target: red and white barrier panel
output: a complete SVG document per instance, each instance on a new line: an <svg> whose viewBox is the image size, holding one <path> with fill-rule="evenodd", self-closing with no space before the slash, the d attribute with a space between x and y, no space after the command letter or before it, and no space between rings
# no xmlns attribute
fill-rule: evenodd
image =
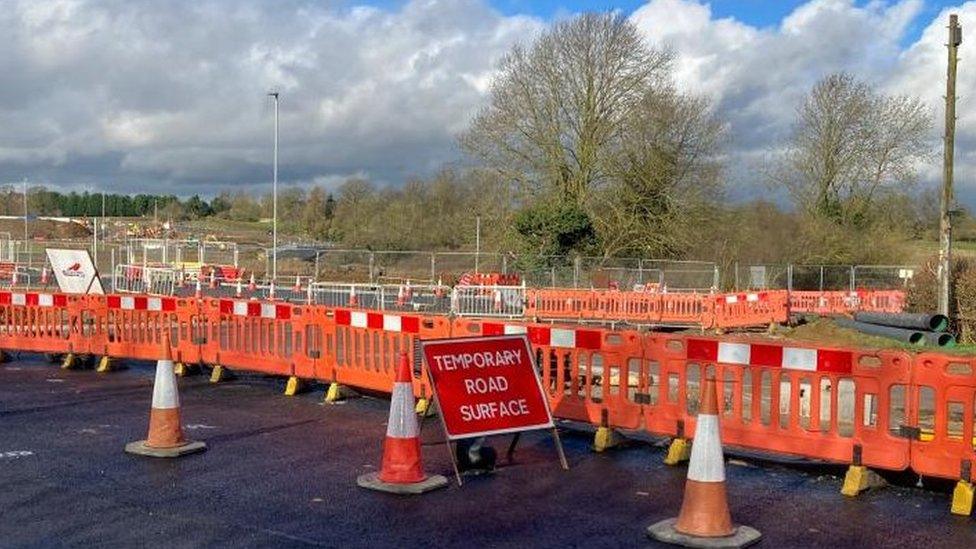
<svg viewBox="0 0 976 549"><path fill-rule="evenodd" d="M816 372L823 372L849 374L852 370L853 357L850 351L788 347L774 345L724 342L713 340L687 339L687 359L747 366L757 366Z"/></svg>
<svg viewBox="0 0 976 549"><path fill-rule="evenodd" d="M109 295L106 298L108 308L119 310L156 311L160 311L171 312L176 310L176 300L173 298L149 297L145 296L131 296Z"/></svg>
<svg viewBox="0 0 976 549"><path fill-rule="evenodd" d="M482 323L482 334L486 336L521 334L526 334L533 345L548 346L557 348L597 350L601 349L601 332L597 330L576 329L568 328L558 328L546 326L529 326L517 324L489 323L489 322Z"/></svg>
<svg viewBox="0 0 976 549"><path fill-rule="evenodd" d="M335 319L336 325L381 330L392 332L416 334L420 332L420 318L415 316L402 316L363 311L352 311L344 309L335 309Z"/></svg>
<svg viewBox="0 0 976 549"><path fill-rule="evenodd" d="M765 301L769 296L763 291L762 293L751 293L729 294L718 296L717 301L726 303L727 304L733 304L741 302L754 302Z"/></svg>
<svg viewBox="0 0 976 549"><path fill-rule="evenodd" d="M62 294L19 293L15 292L0 292L0 305L34 306L45 307L63 307L67 305L67 296Z"/></svg>
<svg viewBox="0 0 976 549"><path fill-rule="evenodd" d="M275 320L291 320L291 305L254 301L221 299L219 303L221 314L252 318L259 318Z"/></svg>

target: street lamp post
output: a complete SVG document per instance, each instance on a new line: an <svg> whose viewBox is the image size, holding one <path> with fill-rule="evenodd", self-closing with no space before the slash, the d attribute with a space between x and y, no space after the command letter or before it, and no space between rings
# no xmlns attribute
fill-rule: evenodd
<svg viewBox="0 0 976 549"><path fill-rule="evenodd" d="M278 171L278 150L279 128L279 93L276 91L267 94L274 99L274 141L273 164L273 208L272 231L273 235L272 258L272 281L276 280L277 276L277 193Z"/></svg>

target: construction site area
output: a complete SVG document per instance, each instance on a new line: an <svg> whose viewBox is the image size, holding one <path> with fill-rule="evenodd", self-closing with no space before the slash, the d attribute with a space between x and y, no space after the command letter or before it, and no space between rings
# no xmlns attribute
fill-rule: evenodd
<svg viewBox="0 0 976 549"><path fill-rule="evenodd" d="M513 2L502 0L128 3L40 0L12 4L0 18L10 48L0 58L10 81L0 103L0 547L674 547L976 547L976 189L966 178L976 169L976 122L961 91L976 87L976 71L961 64L962 20L976 19L976 1L953 6L948 0L803 0L775 2L680 0Z"/></svg>

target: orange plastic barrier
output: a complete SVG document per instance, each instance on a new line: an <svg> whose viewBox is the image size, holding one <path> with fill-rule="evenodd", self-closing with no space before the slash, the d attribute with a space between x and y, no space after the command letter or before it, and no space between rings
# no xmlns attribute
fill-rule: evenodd
<svg viewBox="0 0 976 549"><path fill-rule="evenodd" d="M298 321L297 315L293 320L292 312L296 307L286 303L267 301L209 298L201 301L201 315L206 319L207 327L206 344L202 346L202 360L209 363L280 375L294 375L293 352L296 347L296 332L293 327Z"/></svg>
<svg viewBox="0 0 976 549"><path fill-rule="evenodd" d="M236 267L232 265L203 265L200 269L200 274L203 279L209 280L212 272L218 281L229 282L235 282L243 279L245 269Z"/></svg>
<svg viewBox="0 0 976 549"><path fill-rule="evenodd" d="M807 313L823 315L831 315L850 314L861 311L866 312L875 312L898 313L903 312L906 302L906 293L901 290L859 290L855 292L845 291L793 291L789 292L789 307L791 313Z"/></svg>
<svg viewBox="0 0 976 549"><path fill-rule="evenodd" d="M154 360L159 358L167 329L171 341L174 360L192 363L200 362L200 349L192 344L186 326L178 317L178 312L185 316L196 311L196 304L189 305L186 300L167 297L132 295L92 295L86 297L88 310L93 313L93 321L90 325L88 352L105 356Z"/></svg>
<svg viewBox="0 0 976 549"><path fill-rule="evenodd" d="M461 319L455 319L452 326L452 335L456 337L486 336L509 334L526 334L535 353L541 379L554 414L562 418L599 424L603 422L624 428L638 429L640 417L639 407L629 406L626 396L630 390L631 380L628 369L632 364L631 359L640 359L640 337L636 331L615 332L569 326Z"/></svg>
<svg viewBox="0 0 976 549"><path fill-rule="evenodd" d="M517 286L521 284L521 280L519 274L489 273L474 273L468 272L461 275L458 280L458 285L463 286Z"/></svg>
<svg viewBox="0 0 976 549"><path fill-rule="evenodd" d="M974 432L974 415L976 411L976 360L933 353L916 355L913 371L913 381L909 397L903 406L907 409L906 426L902 428L902 434L912 439L911 468L918 473L948 478L969 480L974 479L972 467L976 457L976 440Z"/></svg>
<svg viewBox="0 0 976 549"><path fill-rule="evenodd" d="M723 403L722 434L724 441L731 445L845 463L859 461L865 465L892 470L908 468L908 440L897 436L898 426L891 424L890 415L878 413L889 408L893 389L906 387L910 380L911 356L900 352L861 353L849 350L728 341L703 338L688 338L683 342L686 347L685 376L678 376L679 390L686 429L691 429L697 412L697 384L707 368L716 375Z"/></svg>
<svg viewBox="0 0 976 549"><path fill-rule="evenodd" d="M786 291L770 291L764 292L720 295L715 297L715 315L714 326L720 328L733 328L766 325L787 322L789 313L788 306L788 297Z"/></svg>
<svg viewBox="0 0 976 549"><path fill-rule="evenodd" d="M87 351L87 344L85 327L90 317L86 310L86 302L84 298L62 294L51 294L31 292L7 292L0 292L0 336L6 348L38 352L64 353L75 352L81 353Z"/></svg>
<svg viewBox="0 0 976 549"><path fill-rule="evenodd" d="M735 328L765 325L784 322L788 319L788 300L786 291L712 295L693 293L656 293L603 290L555 289L527 289L526 317L554 320L611 321L658 325L692 325L707 328Z"/></svg>
<svg viewBox="0 0 976 549"><path fill-rule="evenodd" d="M319 371L325 374L321 379L371 390L387 392L394 378L399 354L403 350L415 356L415 339L429 339L450 337L450 324L447 317L394 314L341 308L325 312L326 323L324 328L325 356ZM428 396L427 378L415 370L415 392L421 396Z"/></svg>
<svg viewBox="0 0 976 549"><path fill-rule="evenodd" d="M709 371L715 373L721 398L723 439L732 446L843 463L857 463L889 470L912 469L921 474L949 478L971 477L976 407L976 359L931 353L916 355L893 351L865 351L562 325L404 314L254 300L176 298L134 295L78 296L24 292L0 292L0 347L38 352L100 354L116 358L158 359L168 333L177 361L216 363L238 369L342 383L360 389L387 392L391 385L400 351L415 353L417 339L525 333L531 342L545 392L557 417L666 436L693 433L700 382ZM609 300L600 305L623 314L645 314L644 305ZM415 367L414 390L420 396L429 394L425 376ZM756 315L755 309L732 313L718 306L715 315Z"/></svg>

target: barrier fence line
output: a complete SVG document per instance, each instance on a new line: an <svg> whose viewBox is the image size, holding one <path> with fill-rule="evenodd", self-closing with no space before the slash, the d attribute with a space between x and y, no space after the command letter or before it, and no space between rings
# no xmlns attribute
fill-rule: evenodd
<svg viewBox="0 0 976 549"><path fill-rule="evenodd" d="M167 340L171 341L175 360L345 384L359 389L389 392L400 352L413 353L416 339L526 333L535 354L543 386L556 417L622 429L640 430L656 436L682 436L693 431L698 409L699 382L710 372L716 376L721 402L722 436L731 446L891 470L911 469L920 474L953 479L970 477L974 453L974 414L976 410L976 359L933 353L913 355L899 351L868 351L642 332L638 330L537 323L519 319L451 317L431 314L228 298L193 298L124 294L82 296L36 292L0 291L0 348L12 350L150 360L160 357ZM742 294L716 308L764 302L761 295ZM417 395L430 395L425 376L415 370L414 389Z"/></svg>

